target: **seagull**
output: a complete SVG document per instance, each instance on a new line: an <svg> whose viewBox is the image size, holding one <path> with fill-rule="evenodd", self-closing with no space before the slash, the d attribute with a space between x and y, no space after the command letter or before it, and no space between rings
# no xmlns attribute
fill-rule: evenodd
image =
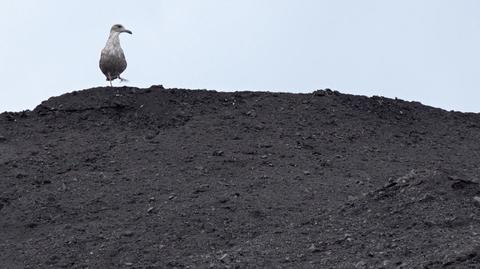
<svg viewBox="0 0 480 269"><path fill-rule="evenodd" d="M120 42L119 35L122 33L127 33L132 34L132 32L120 24L114 24L111 29L109 37L107 41L106 45L101 52L99 66L102 72L106 76L106 80L110 82L110 86L112 87L112 80L119 78L122 81L128 81L125 79L120 77L120 74L126 69L127 65L124 53L121 47Z"/></svg>

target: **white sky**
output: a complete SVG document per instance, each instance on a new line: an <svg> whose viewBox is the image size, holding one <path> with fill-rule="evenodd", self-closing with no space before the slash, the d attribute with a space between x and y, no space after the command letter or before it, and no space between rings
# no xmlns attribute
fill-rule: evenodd
<svg viewBox="0 0 480 269"><path fill-rule="evenodd" d="M0 41L0 111L18 111L33 108L47 98L67 92L108 84L98 67L99 54L104 45L111 25L120 22L133 31L133 35L121 35L122 44L129 65L123 76L131 81L127 85L145 87L155 84L162 84L166 87L201 88L216 90L256 90L306 92L324 88L331 88L346 93L366 95L379 95L419 101L426 104L447 109L480 112L480 1L475 0L221 0L83 1L49 0L0 0L0 26L2 35Z"/></svg>

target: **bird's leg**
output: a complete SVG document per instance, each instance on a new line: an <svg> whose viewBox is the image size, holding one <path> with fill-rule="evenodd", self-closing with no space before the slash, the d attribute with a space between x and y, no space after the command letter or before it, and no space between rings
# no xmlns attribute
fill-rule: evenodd
<svg viewBox="0 0 480 269"><path fill-rule="evenodd" d="M107 76L107 78L110 84L110 87L113 87L112 83L112 79L110 73L108 73Z"/></svg>
<svg viewBox="0 0 480 269"><path fill-rule="evenodd" d="M113 87L112 84L112 78L109 72L108 75L110 83L110 86ZM116 89L116 93L115 96L121 96L119 92L118 86Z"/></svg>

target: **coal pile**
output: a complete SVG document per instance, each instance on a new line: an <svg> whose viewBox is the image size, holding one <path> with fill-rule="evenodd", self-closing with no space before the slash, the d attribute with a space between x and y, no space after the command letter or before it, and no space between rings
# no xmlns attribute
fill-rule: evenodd
<svg viewBox="0 0 480 269"><path fill-rule="evenodd" d="M413 102L377 97L352 96L329 90L321 90L306 94L255 92L230 93L199 90L165 89L158 85L147 89L131 88L94 88L51 98L31 111L0 114L0 268L480 268L480 114L450 112Z"/></svg>

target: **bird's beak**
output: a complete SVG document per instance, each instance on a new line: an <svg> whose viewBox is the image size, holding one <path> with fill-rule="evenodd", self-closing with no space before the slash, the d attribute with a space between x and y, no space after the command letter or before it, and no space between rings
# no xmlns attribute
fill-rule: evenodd
<svg viewBox="0 0 480 269"><path fill-rule="evenodd" d="M133 33L129 30L125 29L126 30L121 31L127 33L131 34Z"/></svg>

